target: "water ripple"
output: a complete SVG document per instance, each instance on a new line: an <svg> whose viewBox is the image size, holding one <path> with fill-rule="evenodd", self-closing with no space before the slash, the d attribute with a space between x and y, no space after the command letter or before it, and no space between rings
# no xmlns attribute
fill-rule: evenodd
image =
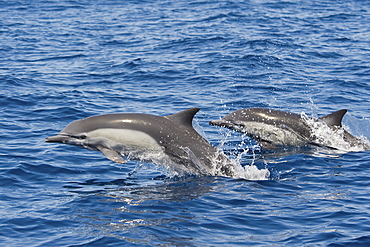
<svg viewBox="0 0 370 247"><path fill-rule="evenodd" d="M369 244L369 156L367 151L337 154L322 148L287 148L283 150L263 150L249 137L208 125L209 120L220 118L237 109L249 107L268 107L315 116L321 116L346 107L349 111L344 120L345 126L359 136L369 137L369 31L370 9L366 1L252 1L248 2L212 1L99 1L2 1L0 11L0 80L2 87L0 94L0 155L2 159L0 171L0 207L2 211L0 241L8 246L95 246L158 246L243 245L356 246ZM191 107L201 107L194 120L195 127L206 139L247 168L268 169L271 175L267 181L251 181L221 177L184 177L168 178L164 169L155 165L131 161L121 165L110 162L101 153L70 146L45 143L45 137L55 134L72 121L94 115L119 112L138 112L163 116Z"/></svg>

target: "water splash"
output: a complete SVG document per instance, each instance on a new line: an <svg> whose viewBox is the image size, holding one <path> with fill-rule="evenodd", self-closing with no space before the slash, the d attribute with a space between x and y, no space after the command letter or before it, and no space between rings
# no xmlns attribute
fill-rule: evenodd
<svg viewBox="0 0 370 247"><path fill-rule="evenodd" d="M317 119L309 118L305 113L301 113L302 118L311 129L312 133L311 136L312 142L328 147L343 151L350 152L363 151L368 150L370 146L370 142L364 136L360 137L352 136L349 132L349 126L339 127L332 127L328 126L325 122L321 121L317 121Z"/></svg>
<svg viewBox="0 0 370 247"><path fill-rule="evenodd" d="M138 172L138 170L148 169L148 164L153 164L167 177L180 177L192 175L199 176L209 175L212 176L220 176L245 179L250 180L267 180L271 174L268 169L260 169L254 164L254 160L250 165L243 166L241 161L243 156L249 152L249 148L245 149L234 158L230 159L220 150L212 157L208 157L211 162L211 167L205 164L197 158L191 150L187 148L183 148L183 153L180 158L179 156L177 161L170 159L167 155L162 152L145 152L138 154L129 153L126 157L130 160L131 157L134 160L139 160L139 165L131 173L131 175ZM149 165L149 169L153 168Z"/></svg>
<svg viewBox="0 0 370 247"><path fill-rule="evenodd" d="M237 151L237 155L234 157L229 157L231 169L233 170L233 178L239 178L249 180L268 180L270 176L270 171L266 168L259 169L255 162L257 156L255 152L257 150L259 150L259 146L255 144L251 146L247 144L244 140L245 135L241 135L242 139L237 146L234 151ZM217 147L220 152L224 152L222 150L225 145L230 139L232 137L236 137L230 132L228 131L223 133L224 138L220 142L220 143ZM251 157L248 160L250 164L243 165L244 161L242 160L247 156Z"/></svg>

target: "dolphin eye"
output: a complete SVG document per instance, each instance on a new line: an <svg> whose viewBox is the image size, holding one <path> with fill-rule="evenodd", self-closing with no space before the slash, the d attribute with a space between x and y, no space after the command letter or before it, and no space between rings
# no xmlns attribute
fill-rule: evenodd
<svg viewBox="0 0 370 247"><path fill-rule="evenodd" d="M88 137L84 134L80 135L76 138L81 139L86 139Z"/></svg>
<svg viewBox="0 0 370 247"><path fill-rule="evenodd" d="M82 135L68 135L68 136L78 139L82 139L80 140L85 139L88 137L84 134L80 134Z"/></svg>

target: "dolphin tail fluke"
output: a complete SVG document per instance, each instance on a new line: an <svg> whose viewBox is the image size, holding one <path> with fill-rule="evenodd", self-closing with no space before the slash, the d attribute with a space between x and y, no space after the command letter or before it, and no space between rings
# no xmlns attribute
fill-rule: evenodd
<svg viewBox="0 0 370 247"><path fill-rule="evenodd" d="M110 160L119 164L123 164L127 162L114 150L101 146L98 146L97 149L104 154L104 156Z"/></svg>
<svg viewBox="0 0 370 247"><path fill-rule="evenodd" d="M342 109L342 110L337 111L330 114L326 116L319 118L320 119L324 121L328 126L335 126L342 127L342 120L347 111L346 109Z"/></svg>

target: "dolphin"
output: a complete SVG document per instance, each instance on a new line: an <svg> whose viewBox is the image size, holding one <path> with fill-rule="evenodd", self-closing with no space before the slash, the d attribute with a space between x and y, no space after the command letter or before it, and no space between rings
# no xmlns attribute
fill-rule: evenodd
<svg viewBox="0 0 370 247"><path fill-rule="evenodd" d="M68 125L57 135L46 138L45 142L62 143L79 146L92 150L98 150L110 160L121 164L126 162L122 156L126 156L129 159L140 160L162 165L171 170L177 175L191 174L200 175L223 176L229 176L233 177L235 173L233 166L229 159L206 140L193 128L192 123L193 117L201 109L197 108L191 108L172 115L162 117L147 114L131 113L124 113L100 115L90 117L74 121Z"/></svg>
<svg viewBox="0 0 370 247"><path fill-rule="evenodd" d="M309 144L314 145L323 146L335 149L353 149L358 148L362 150L369 150L370 146L362 140L352 135L342 127L342 120L347 110L343 109L332 113L326 116L315 119L306 117L308 116L267 108L248 108L235 111L227 115L223 118L219 120L210 121L210 125L225 127L246 134L258 142L262 148L269 149L284 146L304 146ZM335 140L335 136L340 138Z"/></svg>

